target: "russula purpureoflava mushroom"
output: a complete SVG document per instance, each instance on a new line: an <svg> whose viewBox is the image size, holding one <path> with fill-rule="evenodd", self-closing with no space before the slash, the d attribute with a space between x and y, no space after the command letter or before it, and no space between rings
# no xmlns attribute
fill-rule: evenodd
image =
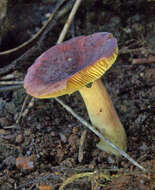
<svg viewBox="0 0 155 190"><path fill-rule="evenodd" d="M76 37L60 44L56 45L45 52L40 56L36 60L34 64L28 69L28 72L24 80L24 87L28 94L37 98L52 98L64 95L65 94L70 94L78 90L83 98L84 101L87 108L90 119L93 125L97 127L102 134L114 144L124 151L126 150L126 135L123 127L118 117L111 100L105 88L100 79L100 78L112 65L116 59L118 53L117 40L110 33L104 32L100 32L88 36L84 36ZM116 155L120 154L102 140L101 140L97 145L97 147L109 153L112 153ZM87 85L92 82L92 86L88 88Z"/></svg>

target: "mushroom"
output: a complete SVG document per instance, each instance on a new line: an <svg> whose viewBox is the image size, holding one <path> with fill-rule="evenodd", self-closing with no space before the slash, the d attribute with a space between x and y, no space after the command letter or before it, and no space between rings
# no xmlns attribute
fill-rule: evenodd
<svg viewBox="0 0 155 190"><path fill-rule="evenodd" d="M104 86L101 81L101 77L112 65L116 59L118 52L117 41L111 33L103 32L99 32L88 36L84 36L76 37L60 44L56 45L43 53L42 55L37 58L35 62L28 70L28 72L24 80L24 87L28 94L37 98L52 98L64 95L65 94L71 94L78 90L83 98L88 111L89 116L92 123L106 138L121 149L125 151L127 146L126 143L126 135L123 127L121 123L115 110L111 100ZM97 145L97 147L109 153L112 153L116 155L120 154L102 140L101 140ZM87 85L91 83L91 85Z"/></svg>

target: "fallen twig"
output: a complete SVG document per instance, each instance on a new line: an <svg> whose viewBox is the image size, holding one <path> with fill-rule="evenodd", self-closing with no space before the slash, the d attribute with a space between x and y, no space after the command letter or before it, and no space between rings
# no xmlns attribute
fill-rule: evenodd
<svg viewBox="0 0 155 190"><path fill-rule="evenodd" d="M19 85L23 84L23 81L0 81L0 85Z"/></svg>
<svg viewBox="0 0 155 190"><path fill-rule="evenodd" d="M130 49L127 47L123 47L119 50L119 54L124 54L133 53L137 53L142 51L145 49L143 47Z"/></svg>
<svg viewBox="0 0 155 190"><path fill-rule="evenodd" d="M69 28L76 13L78 9L78 7L79 7L82 0L76 0L76 1L72 9L72 11L71 11L69 16L67 20L61 33L58 39L57 44L61 43L64 39Z"/></svg>
<svg viewBox="0 0 155 190"><path fill-rule="evenodd" d="M15 77L14 73L10 74L9 74L2 77L0 77L0 80L7 80L16 78L16 75Z"/></svg>
<svg viewBox="0 0 155 190"><path fill-rule="evenodd" d="M132 64L141 64L150 63L154 63L155 61L155 56L151 56L147 58L135 58L132 60Z"/></svg>
<svg viewBox="0 0 155 190"><path fill-rule="evenodd" d="M17 47L6 51L0 52L0 56L3 55L5 55L13 53L22 49L23 47L24 49L27 45L31 45L30 44L35 42L42 34L46 29L53 18L60 7L66 0L59 0L57 3L57 4L54 10L51 14L51 15L48 20L36 34L30 39Z"/></svg>
<svg viewBox="0 0 155 190"><path fill-rule="evenodd" d="M147 47L148 48L141 47L137 48L133 48L131 49L127 47L123 47L119 50L119 54L130 54L128 53L136 54L140 52L141 52L145 55L153 54L154 56L155 52L153 50Z"/></svg>
<svg viewBox="0 0 155 190"><path fill-rule="evenodd" d="M91 178L96 175L97 175L97 172L95 171L93 172L86 172L72 175L71 177L67 178L59 188L59 190L63 190L65 186L80 178L87 177ZM110 180L110 178L108 174L105 174L99 173L98 176L101 175L99 176L107 180Z"/></svg>
<svg viewBox="0 0 155 190"><path fill-rule="evenodd" d="M14 129L17 128L15 129L19 128L19 126L15 124L13 125L7 126L3 126L4 129Z"/></svg>
<svg viewBox="0 0 155 190"><path fill-rule="evenodd" d="M16 68L19 62L20 62L27 59L31 56L36 54L36 51L40 56L41 52L41 48L40 47L42 46L42 42L46 35L47 34L46 31L48 28L42 33L43 37L41 35L40 39L36 45L30 48L23 54L11 63L8 65L2 68L0 68L0 75L3 75ZM50 28L50 29L55 26L57 22L55 21L57 20L64 16L70 9L72 5L71 3L67 3L67 5L61 10L59 12L56 17L56 20L50 20L53 21L53 22L49 24Z"/></svg>
<svg viewBox="0 0 155 190"><path fill-rule="evenodd" d="M54 19L53 20L48 26L41 36L38 42L39 46L42 47L43 41L48 33L48 32L52 30L52 29L57 23L56 19L57 20L63 16L64 15L65 15L68 10L71 9L71 8L73 1L69 1L71 2L68 2L68 4L64 6L62 10L60 10L56 16L56 18Z"/></svg>
<svg viewBox="0 0 155 190"><path fill-rule="evenodd" d="M80 140L79 148L78 159L79 162L82 162L83 158L83 153L84 143L86 138L87 130L84 130L82 133Z"/></svg>
<svg viewBox="0 0 155 190"><path fill-rule="evenodd" d="M33 47L29 49L23 54L11 63L8 65L2 68L0 68L0 75L3 75L14 69L15 69L15 68L17 64L18 63L22 60L26 59L26 58L31 56L31 54L32 56L34 52L39 51L39 49L34 46L35 47Z"/></svg>
<svg viewBox="0 0 155 190"><path fill-rule="evenodd" d="M26 106L27 101L29 97L29 96L28 94L24 100L24 104L23 102L21 110L16 120L16 124L18 124L20 120L23 115L23 112Z"/></svg>
<svg viewBox="0 0 155 190"><path fill-rule="evenodd" d="M16 90L23 87L24 86L18 85L12 85L8 86L0 87L0 92L10 91L15 90Z"/></svg>
<svg viewBox="0 0 155 190"><path fill-rule="evenodd" d="M99 169L90 168L80 167L65 167L61 165L62 166L58 166L52 167L52 173L44 175L45 176L39 176L34 179L29 180L25 182L24 183L19 185L16 189L17 190L22 189L24 187L32 184L41 183L49 179L51 179L52 182L56 182L52 185L56 184L61 183L62 179L62 175L64 178L64 173L68 175L66 176L70 176L70 174L83 173L93 172L95 174L106 174L106 175L110 172L118 172L122 174L123 176L126 175L131 175L135 176L137 175L141 175L141 171L137 171L137 170L132 171L128 169L120 168L105 168L103 167ZM155 171L152 171L152 173L155 172ZM110 178L111 178L111 176L109 176ZM113 177L112 175L112 179Z"/></svg>
<svg viewBox="0 0 155 190"><path fill-rule="evenodd" d="M77 119L86 127L90 130L100 138L102 139L109 145L117 151L123 156L127 159L133 164L145 172L146 172L148 171L133 159L126 153L122 150L120 149L112 143L99 132L95 127L91 125L82 118L75 113L71 108L62 101L60 99L56 98L54 99L59 103L71 114Z"/></svg>

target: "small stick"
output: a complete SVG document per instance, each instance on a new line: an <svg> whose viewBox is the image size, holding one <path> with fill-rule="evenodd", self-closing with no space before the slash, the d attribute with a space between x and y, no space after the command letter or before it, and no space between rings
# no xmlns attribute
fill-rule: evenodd
<svg viewBox="0 0 155 190"><path fill-rule="evenodd" d="M40 38L39 43L38 41L39 45L37 44L26 51L26 52L16 59L11 63L8 65L2 68L0 68L0 75L2 75L7 73L11 70L15 70L15 67L16 69L18 63L22 61L20 60L25 60L27 59L31 56L36 54L36 51L38 55L38 51L40 54L41 52L40 46L42 46L42 41L45 37L46 36L46 32L42 34L43 36L44 37ZM53 19L52 21L53 21L50 25L50 30L53 27L57 24L57 20L61 18L71 9L71 5L72 5L69 1L69 4L67 1L67 5L62 9L64 10L60 10L56 17L56 20Z"/></svg>
<svg viewBox="0 0 155 190"><path fill-rule="evenodd" d="M139 53L140 51L144 51L144 48L143 47L131 49L128 49L127 47L123 47L119 50L119 54L123 54L134 53Z"/></svg>
<svg viewBox="0 0 155 190"><path fill-rule="evenodd" d="M19 128L19 126L15 124L14 125L6 126L2 127L5 129L12 129Z"/></svg>
<svg viewBox="0 0 155 190"><path fill-rule="evenodd" d="M85 129L82 133L80 140L79 150L78 157L78 161L81 162L82 162L83 158L83 153L84 143L86 138L87 130Z"/></svg>
<svg viewBox="0 0 155 190"><path fill-rule="evenodd" d="M122 54L130 54L128 53L138 54L139 52L143 52L143 54L146 53L144 54L149 54L149 53L154 55L155 53L154 51L149 48L146 48L142 47L130 49L127 47L122 47L119 51L119 55Z"/></svg>
<svg viewBox="0 0 155 190"><path fill-rule="evenodd" d="M0 51L0 55L6 55L17 51L23 48L29 44L32 43L37 40L46 29L53 18L60 7L66 0L61 0L60 2L59 0L55 8L55 9L51 14L51 15L48 20L41 28L32 38L20 45L15 48L5 51L1 52Z"/></svg>
<svg viewBox="0 0 155 190"><path fill-rule="evenodd" d="M0 87L0 92L10 91L20 89L18 88L22 88L22 86L20 85L12 85L10 86Z"/></svg>
<svg viewBox="0 0 155 190"><path fill-rule="evenodd" d="M39 50L38 46L37 48L34 46L29 49L19 57L13 61L13 62L6 66L2 68L0 68L0 75L6 74L7 73L11 70L15 70L15 68L17 64L18 63L22 60L23 60L32 55L34 52L39 51L38 48Z"/></svg>
<svg viewBox="0 0 155 190"><path fill-rule="evenodd" d="M13 74L8 74L2 77L0 77L0 80L7 80L16 78L16 76L12 73Z"/></svg>
<svg viewBox="0 0 155 190"><path fill-rule="evenodd" d="M22 107L18 117L16 120L16 124L19 124L19 122L22 116L22 114L25 108L27 101L29 97L29 96L28 94L24 100L24 104L23 102Z"/></svg>
<svg viewBox="0 0 155 190"><path fill-rule="evenodd" d="M23 86L23 81L0 81L0 85L21 85L22 84Z"/></svg>
<svg viewBox="0 0 155 190"><path fill-rule="evenodd" d="M155 56L151 56L147 58L135 58L132 60L132 64L140 64L151 63L155 62Z"/></svg>
<svg viewBox="0 0 155 190"><path fill-rule="evenodd" d="M62 101L60 99L56 98L54 99L59 103L70 113L78 120L86 127L90 130L100 138L102 139L109 145L117 151L123 156L127 159L133 164L145 172L147 172L147 170L142 166L138 163L126 153L122 150L117 147L117 146L112 143L99 132L95 127L91 125L87 122L81 117L76 114L71 108Z"/></svg>
<svg viewBox="0 0 155 190"><path fill-rule="evenodd" d="M27 95L22 106L22 107L21 111L16 121L17 124L19 124L21 118L23 117L23 118L28 114L30 107L31 109L34 105L35 98L32 98L27 107L26 107L27 99L28 101L29 95ZM25 106L26 108L25 110Z"/></svg>
<svg viewBox="0 0 155 190"><path fill-rule="evenodd" d="M78 7L79 7L82 0L76 0L76 1L68 18L60 35L57 42L58 44L62 42L64 39L69 28L76 13L78 9Z"/></svg>
<svg viewBox="0 0 155 190"><path fill-rule="evenodd" d="M55 24L56 26L57 21L56 20L63 16L63 14L64 16L66 12L70 9L72 5L72 0L69 4L69 2L66 3L68 4L64 6L62 10L60 10L56 16L55 20L54 18L53 20L49 25L48 27L43 33L38 42L39 45L42 46L44 40L49 31L51 31L51 29L52 29Z"/></svg>
<svg viewBox="0 0 155 190"><path fill-rule="evenodd" d="M31 108L35 105L34 104L35 99L33 98L32 98L27 107L27 110L26 108L22 115L24 118L26 116L30 108Z"/></svg>

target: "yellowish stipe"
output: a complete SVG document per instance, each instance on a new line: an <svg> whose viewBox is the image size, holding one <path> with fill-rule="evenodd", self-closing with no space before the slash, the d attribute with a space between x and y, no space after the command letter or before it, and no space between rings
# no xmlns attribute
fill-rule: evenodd
<svg viewBox="0 0 155 190"><path fill-rule="evenodd" d="M118 48L116 48L115 51L111 57L107 58L103 58L94 63L94 64L87 67L75 74L70 78L69 79L67 82L66 88L53 93L44 95L37 97L38 98L52 98L60 96L67 94L71 94L76 91L85 86L91 82L95 81L96 80L102 76L112 65L115 61L117 57L118 53Z"/></svg>

